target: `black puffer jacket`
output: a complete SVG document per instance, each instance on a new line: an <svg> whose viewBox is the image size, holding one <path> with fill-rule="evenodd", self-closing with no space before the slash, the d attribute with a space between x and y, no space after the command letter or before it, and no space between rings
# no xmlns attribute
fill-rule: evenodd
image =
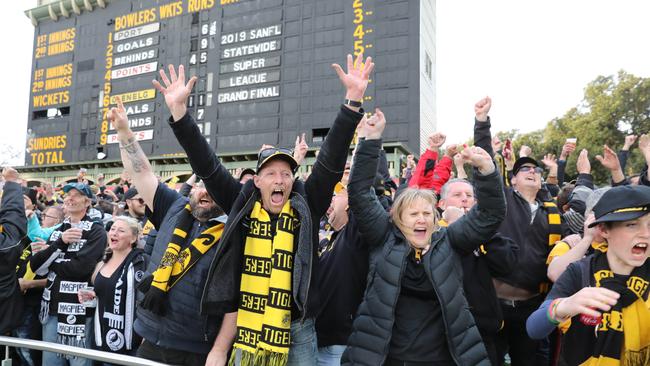
<svg viewBox="0 0 650 366"><path fill-rule="evenodd" d="M367 289L362 303L359 308L342 362L346 365L382 365L387 357L395 318L394 308L399 296L403 273L410 247L401 232L390 222L388 214L381 206L370 189L376 170L378 153L382 140L367 140L361 142L355 157L354 167L350 177L349 192L350 207L357 218L362 237L372 246ZM457 365L489 365L486 352L462 291L462 271L459 257L456 252L469 253L494 234L505 215L506 206L498 173L496 171L488 175L474 174L478 203L469 213L447 228L443 228L433 234L429 255L423 257L426 272L432 284L440 305L447 341L451 355Z"/></svg>
<svg viewBox="0 0 650 366"><path fill-rule="evenodd" d="M254 185L252 180L243 185L236 180L220 162L212 148L207 143L189 113L180 120L171 124L173 130L179 142L186 152L193 170L204 182L207 191L229 217L211 265L201 302L201 312L210 314L237 310L227 307L233 303L238 304L242 256L246 233L246 227L254 202L261 199L259 190ZM314 317L318 302L317 288L313 285L316 281L319 220L325 213L330 204L334 187L342 177L350 143L363 113L355 112L342 105L337 116L322 146L309 178L304 182L295 179L291 195L291 205L298 214L300 221L299 233L295 237L295 252L292 282L293 301L301 318Z"/></svg>
<svg viewBox="0 0 650 366"><path fill-rule="evenodd" d="M0 211L0 336L9 331L20 322L23 300L16 273L16 268L22 251L21 238L26 235L27 221L25 214L21 188L19 184L12 182L5 182Z"/></svg>

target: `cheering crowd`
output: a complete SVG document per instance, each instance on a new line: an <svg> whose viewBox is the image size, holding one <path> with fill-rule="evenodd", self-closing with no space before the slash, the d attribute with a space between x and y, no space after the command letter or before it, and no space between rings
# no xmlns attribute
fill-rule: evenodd
<svg viewBox="0 0 650 366"><path fill-rule="evenodd" d="M126 111L120 99L107 115L117 135L125 174L118 186L89 185L81 173L78 181L63 185L59 196L47 185L43 193L27 187L13 168L4 168L0 221L0 334L125 354L173 365L503 365L506 359L513 365L650 365L649 245L650 241L650 178L647 167L634 179L624 176L624 165L637 136L628 136L618 154L606 145L596 160L611 172L611 185L595 187L588 152L569 136L558 159L549 153L539 162L525 145L516 155L509 140L504 142L491 133L489 96L475 103L474 146L447 144L443 133L432 134L418 162L412 155L398 178L389 176L381 135L391 118L378 109L367 115L361 105L375 63L348 55L346 69L332 64L346 94L308 176L295 176L308 148L304 136L296 140L295 150L263 145L255 168L231 176L203 136L185 105L197 77L186 80L183 66L169 66L154 83L170 111L169 126L187 155L194 174L178 191L159 181L129 126ZM21 365L93 365L82 357L17 348L14 361ZM577 178L569 181L565 173L567 156L577 152ZM638 150L650 165L650 136L638 137ZM355 136L357 142L351 159L348 151Z"/></svg>

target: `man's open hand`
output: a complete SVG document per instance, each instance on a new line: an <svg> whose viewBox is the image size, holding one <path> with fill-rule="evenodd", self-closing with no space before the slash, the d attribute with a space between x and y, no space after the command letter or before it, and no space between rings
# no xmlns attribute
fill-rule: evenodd
<svg viewBox="0 0 650 366"><path fill-rule="evenodd" d="M348 54L347 57L347 74L340 65L336 64L331 65L336 72L341 82L346 89L346 94L345 98L355 101L362 101L366 88L367 88L370 74L374 68L374 64L371 57L367 57L365 62L363 62L363 54L359 54L354 62L352 55Z"/></svg>
<svg viewBox="0 0 650 366"><path fill-rule="evenodd" d="M164 84L164 88L157 80L153 80L153 85L160 93L164 95L165 101L172 115L174 121L180 120L186 113L187 108L186 103L187 99L191 92L197 79L196 76L191 77L189 81L185 84L185 75L184 66L180 65L178 68L178 76L174 67L171 63L168 68L169 70L169 79L162 68L159 73Z"/></svg>

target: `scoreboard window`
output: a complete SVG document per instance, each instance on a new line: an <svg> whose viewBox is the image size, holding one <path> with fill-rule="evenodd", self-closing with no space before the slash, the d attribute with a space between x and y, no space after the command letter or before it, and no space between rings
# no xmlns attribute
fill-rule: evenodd
<svg viewBox="0 0 650 366"><path fill-rule="evenodd" d="M419 147L418 128L405 127L419 124L419 34L418 21L408 21L412 17L418 17L419 1L365 0L166 0L159 1L123 0L107 3L105 7L59 17L55 22L46 15L39 19L35 29L28 128L33 132L27 139L26 165L50 165L95 159L99 146L109 159L120 160L117 136L105 117L119 95L128 111L129 125L151 158L173 156L183 153L165 121L170 117L163 98L150 83L169 65L185 64L187 77L197 76L198 80L187 102L188 110L218 153L247 154L257 151L262 144L293 143L291 138L305 131L316 148L323 140L343 98L343 89L330 64L344 64L346 54L363 52L376 60L378 67L367 90L363 108L372 112L379 97L386 112L399 111L390 118L403 126L398 134L404 143ZM433 71L429 63L426 70L429 78Z"/></svg>

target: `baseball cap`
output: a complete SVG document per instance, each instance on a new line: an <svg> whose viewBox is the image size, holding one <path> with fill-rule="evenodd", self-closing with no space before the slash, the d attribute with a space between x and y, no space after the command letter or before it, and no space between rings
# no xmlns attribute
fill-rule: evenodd
<svg viewBox="0 0 650 366"><path fill-rule="evenodd" d="M64 186L63 189L64 192L67 193L72 189L75 189L86 196L91 199L93 198L93 195L88 185L82 183L76 182L78 183L69 183Z"/></svg>
<svg viewBox="0 0 650 366"><path fill-rule="evenodd" d="M138 192L136 188L129 188L125 194L124 195L124 201L131 199L138 194Z"/></svg>
<svg viewBox="0 0 650 366"><path fill-rule="evenodd" d="M290 149L273 147L262 150L258 155L258 160L256 168L256 171L258 174L265 164L273 160L277 159L281 159L287 162L290 166L291 169L294 174L298 166L297 161L293 157L293 151Z"/></svg>
<svg viewBox="0 0 650 366"><path fill-rule="evenodd" d="M248 174L254 175L257 173L251 168L247 168L243 169L238 178L238 180L241 180L244 176Z"/></svg>
<svg viewBox="0 0 650 366"><path fill-rule="evenodd" d="M533 164L534 166L539 167L539 166L538 162L534 159L529 157L519 157L515 162L513 168L513 175L516 175L521 168L524 164Z"/></svg>

